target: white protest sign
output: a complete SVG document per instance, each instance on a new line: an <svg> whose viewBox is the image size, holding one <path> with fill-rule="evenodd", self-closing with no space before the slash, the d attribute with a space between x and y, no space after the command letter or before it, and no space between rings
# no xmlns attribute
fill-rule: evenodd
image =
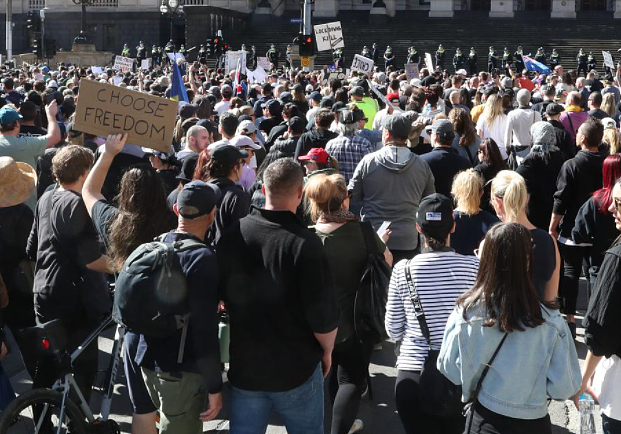
<svg viewBox="0 0 621 434"><path fill-rule="evenodd" d="M318 51L327 51L336 48L345 48L342 32L341 22L333 22L314 26L314 30Z"/></svg>
<svg viewBox="0 0 621 434"><path fill-rule="evenodd" d="M370 80L367 80L368 84L370 88L386 106L391 105L391 104L388 100L376 87Z"/></svg>
<svg viewBox="0 0 621 434"><path fill-rule="evenodd" d="M134 59L121 56L116 56L115 60L114 69L124 72L128 72L132 71L134 62Z"/></svg>
<svg viewBox="0 0 621 434"><path fill-rule="evenodd" d="M143 70L147 70L150 68L151 64L151 59L149 58L147 59L142 59L141 64L141 69Z"/></svg>
<svg viewBox="0 0 621 434"><path fill-rule="evenodd" d="M271 64L267 57L257 57L257 65L264 69L265 70L270 70L271 66Z"/></svg>
<svg viewBox="0 0 621 434"><path fill-rule="evenodd" d="M604 62L605 66L611 69L615 69L614 62L611 54L609 53L611 52L602 51L603 59L604 57Z"/></svg>
<svg viewBox="0 0 621 434"><path fill-rule="evenodd" d="M406 64L405 65L405 71L407 80L418 79L419 77L419 71L418 64L414 63L408 63Z"/></svg>
<svg viewBox="0 0 621 434"><path fill-rule="evenodd" d="M425 62L426 66L429 70L429 72L433 72L434 70L432 57L430 53L425 53Z"/></svg>
<svg viewBox="0 0 621 434"><path fill-rule="evenodd" d="M123 78L119 76L114 76L113 79L114 85L118 86L121 82L122 82Z"/></svg>
<svg viewBox="0 0 621 434"><path fill-rule="evenodd" d="M351 70L357 71L369 75L372 73L374 64L373 60L365 57L358 54L355 54L351 67Z"/></svg>
<svg viewBox="0 0 621 434"><path fill-rule="evenodd" d="M256 83L262 83L267 79L268 75L266 71L260 66L257 66L257 67L253 73L253 78ZM249 72L251 71L246 71Z"/></svg>
<svg viewBox="0 0 621 434"><path fill-rule="evenodd" d="M103 73L103 71L101 67L96 66L92 66L91 69L92 73L98 75Z"/></svg>
<svg viewBox="0 0 621 434"><path fill-rule="evenodd" d="M246 79L247 83L251 84L256 82L255 80L254 72L248 69L246 71Z"/></svg>
<svg viewBox="0 0 621 434"><path fill-rule="evenodd" d="M184 63L186 60L183 54L181 53L176 53L175 56L175 60L179 60L180 58Z"/></svg>
<svg viewBox="0 0 621 434"><path fill-rule="evenodd" d="M173 53L166 53L167 57L172 61L174 62L175 60L175 54Z"/></svg>
<svg viewBox="0 0 621 434"><path fill-rule="evenodd" d="M331 80L341 80L341 81L345 80L347 76L346 72L340 71L338 71L328 72L324 70L323 73L322 81L322 85L328 84Z"/></svg>
<svg viewBox="0 0 621 434"><path fill-rule="evenodd" d="M245 75L246 69L246 51L240 51L227 51L225 61L225 75L232 71L236 70L238 65L239 60L241 59L241 73Z"/></svg>

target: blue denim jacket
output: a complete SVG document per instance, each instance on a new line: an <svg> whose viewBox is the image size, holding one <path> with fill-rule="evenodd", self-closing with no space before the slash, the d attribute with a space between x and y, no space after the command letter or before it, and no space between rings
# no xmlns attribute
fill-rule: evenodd
<svg viewBox="0 0 621 434"><path fill-rule="evenodd" d="M544 417L547 413L547 399L566 400L578 392L581 382L581 374L577 353L567 325L559 312L542 306L542 311L545 323L540 326L510 333L484 379L478 400L487 409L505 416L522 419L535 419ZM483 314L485 307L481 307L469 310L468 321L463 320L462 309L456 308L449 318L437 364L439 371L455 384L461 384L463 390L462 401L467 402L473 395L479 378L504 335L497 326L483 327Z"/></svg>

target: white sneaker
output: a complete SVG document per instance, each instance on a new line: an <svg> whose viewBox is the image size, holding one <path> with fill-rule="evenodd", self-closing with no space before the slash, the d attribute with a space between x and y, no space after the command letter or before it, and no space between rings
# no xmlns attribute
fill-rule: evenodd
<svg viewBox="0 0 621 434"><path fill-rule="evenodd" d="M348 434L352 434L356 433L360 431L364 428L364 424L362 420L358 419L356 419L353 424Z"/></svg>

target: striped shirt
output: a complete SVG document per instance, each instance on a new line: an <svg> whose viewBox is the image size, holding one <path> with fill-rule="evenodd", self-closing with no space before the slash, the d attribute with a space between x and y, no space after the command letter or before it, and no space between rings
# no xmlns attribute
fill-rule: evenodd
<svg viewBox="0 0 621 434"><path fill-rule="evenodd" d="M357 166L364 156L375 151L374 146L365 138L356 135L350 136L341 135L329 141L326 145L326 150L330 156L335 158L338 162L339 167L339 171L344 177L347 185L352 177Z"/></svg>
<svg viewBox="0 0 621 434"><path fill-rule="evenodd" d="M440 350L447 321L454 308L457 298L473 286L477 275L479 262L476 257L462 255L452 252L433 252L418 254L410 263L411 276L418 293L430 332L432 349ZM405 274L406 260L400 262L394 267L390 282L385 322L387 333L392 339L401 340L400 354L397 360L397 369L409 371L420 371L428 354L429 347L421 331L413 306Z"/></svg>

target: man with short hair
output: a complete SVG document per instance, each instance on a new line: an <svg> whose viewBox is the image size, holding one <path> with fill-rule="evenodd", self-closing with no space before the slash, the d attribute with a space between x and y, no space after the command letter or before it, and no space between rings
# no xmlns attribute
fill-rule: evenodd
<svg viewBox="0 0 621 434"><path fill-rule="evenodd" d="M320 105L322 98L321 93L317 91L312 91L308 97L308 101L310 109L306 114L306 117L308 121L307 129L312 129L315 120L315 116L320 109L321 109Z"/></svg>
<svg viewBox="0 0 621 434"><path fill-rule="evenodd" d="M263 110L264 119L259 123L258 128L262 133L265 138L269 137L271 130L282 122L282 105L277 99L271 99L262 104Z"/></svg>
<svg viewBox="0 0 621 434"><path fill-rule="evenodd" d="M530 129L533 124L542 120L541 114L529 107L531 95L529 90L521 89L517 95L517 101L520 108L510 111L507 117L507 124L505 132L505 143L507 154L514 153L518 164L529 154L532 143L532 139L530 133Z"/></svg>
<svg viewBox="0 0 621 434"><path fill-rule="evenodd" d="M14 90L14 82L13 78L9 77L2 80L3 90L5 95L5 99L10 103L18 107L21 103L22 99L22 95L18 92Z"/></svg>
<svg viewBox="0 0 621 434"><path fill-rule="evenodd" d="M20 124L20 129L18 137L38 137L43 136L48 132L44 129L35 125L35 120L39 114L37 107L32 101L25 101L20 105L19 112L22 117Z"/></svg>
<svg viewBox="0 0 621 434"><path fill-rule="evenodd" d="M462 77L458 75L454 75L451 79L451 87L444 90L443 95L443 99L449 99L450 96L452 92L457 91L461 88L463 81Z"/></svg>
<svg viewBox="0 0 621 434"><path fill-rule="evenodd" d="M214 142L209 145L208 149L212 149L216 146L222 144L228 144L230 140L234 137L239 123L237 116L230 112L224 112L220 118L219 122L218 131L221 136L221 140Z"/></svg>
<svg viewBox="0 0 621 434"><path fill-rule="evenodd" d="M186 136L185 147L176 154L177 159L182 162L189 157L193 155L197 156L210 145L210 136L208 131L205 127L194 125L188 129Z"/></svg>
<svg viewBox="0 0 621 434"><path fill-rule="evenodd" d="M546 107L546 116L548 121L554 128L556 141L556 145L563 154L566 160L574 157L576 153L576 147L569 134L558 120L564 109L563 105L552 103Z"/></svg>
<svg viewBox="0 0 621 434"><path fill-rule="evenodd" d="M287 121L287 131L282 136L275 140L274 144L270 148L270 153L278 152L282 152L288 157L294 157L299 140L305 129L306 123L304 119L297 116L295 116Z"/></svg>
<svg viewBox="0 0 621 434"><path fill-rule="evenodd" d="M233 96L233 90L231 86L225 84L222 86L221 91L222 100L215 105L214 111L220 116L229 109L230 101Z"/></svg>
<svg viewBox="0 0 621 434"><path fill-rule="evenodd" d="M587 251L586 246L576 245L572 239L572 231L578 211L594 192L602 187L602 169L604 156L599 153L598 148L601 143L603 135L603 126L599 120L589 117L578 129L576 139L581 149L575 157L565 162L562 167L557 180L557 190L554 196L554 203L549 230L550 235L558 240L560 249L564 264L564 272L560 286L560 293L562 309L567 316L567 322L575 340L576 334L575 313L579 287L579 280L582 268L582 263Z"/></svg>
<svg viewBox="0 0 621 434"><path fill-rule="evenodd" d="M597 119L600 120L610 116L606 112L600 109L602 102L602 94L599 92L593 92L589 95L588 102L588 106L590 110L588 111L588 115Z"/></svg>
<svg viewBox="0 0 621 434"><path fill-rule="evenodd" d="M452 122L446 119L439 119L432 124L430 136L433 150L419 157L429 165L434 178L435 191L445 196L450 197L452 184L454 178L457 173L472 167L468 159L458 154L452 147L452 143L455 137L454 128Z"/></svg>
<svg viewBox="0 0 621 434"><path fill-rule="evenodd" d="M351 201L361 203L364 220L369 220L377 231L384 221L390 222L391 235L387 245L393 255L395 265L399 260L412 258L418 251L418 235L415 228L415 217L421 198L435 192L434 177L429 165L407 147L407 142L411 129L411 123L404 115L396 114L385 120L383 127L383 148L373 154L367 155L360 161L348 186L352 196Z"/></svg>
<svg viewBox="0 0 621 434"><path fill-rule="evenodd" d="M359 119L357 119L354 111L348 109L344 109L339 112L339 122L337 125L339 132L339 136L329 141L326 146L326 151L334 158L338 161L340 172L348 183L351 178L358 164L364 156L371 153L375 150L370 141L362 137L356 135Z"/></svg>
<svg viewBox="0 0 621 434"><path fill-rule="evenodd" d="M261 96L254 105L255 118L259 118L263 116L263 104L264 104L273 98L272 90L273 91L272 85L268 83L264 83L261 89Z"/></svg>
<svg viewBox="0 0 621 434"><path fill-rule="evenodd" d="M327 143L339 135L329 130L334 117L330 110L323 108L316 112L314 119L315 128L308 132L302 134L297 143L294 157L296 160L301 156L305 155L313 148L325 148Z"/></svg>
<svg viewBox="0 0 621 434"><path fill-rule="evenodd" d="M289 433L323 434L324 410L323 379L329 372L339 316L333 286L321 240L295 215L302 198L303 184L303 171L299 164L288 158L282 158L269 165L263 174L263 191L266 198L265 209L253 208L250 214L237 222L225 232L216 248L221 274L220 294L229 313L231 334L229 381L231 385L230 434L265 433L272 408L279 412Z"/></svg>
<svg viewBox="0 0 621 434"><path fill-rule="evenodd" d="M537 112L542 116L546 113L546 109L548 105L554 103L554 98L556 91L554 87L550 85L544 85L541 89L541 96L543 101L533 105L532 109Z"/></svg>
<svg viewBox="0 0 621 434"><path fill-rule="evenodd" d="M565 111L559 116L559 121L570 135L573 141L579 146L579 144L576 139L576 134L581 125L589 118L589 114L581 109L581 94L575 91L572 91L567 95Z"/></svg>

